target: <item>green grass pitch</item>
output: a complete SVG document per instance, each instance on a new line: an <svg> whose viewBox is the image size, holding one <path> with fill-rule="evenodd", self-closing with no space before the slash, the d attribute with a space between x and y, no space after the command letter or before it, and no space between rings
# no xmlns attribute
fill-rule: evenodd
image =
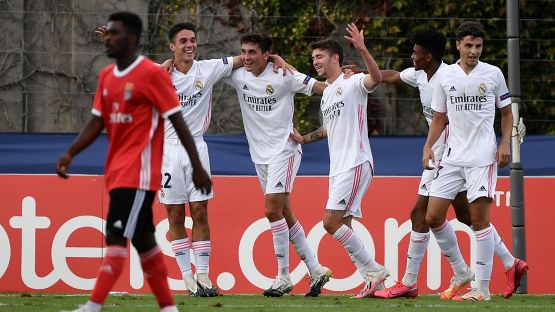
<svg viewBox="0 0 555 312"><path fill-rule="evenodd" d="M317 298L306 298L301 295L287 295L281 298L266 298L261 295L225 295L213 298L196 298L177 294L175 298L180 311L202 312L213 311L243 311L264 312L268 311L291 312L302 312L385 311L391 312L412 311L488 311L492 312L525 311L555 311L555 295L516 295L507 300L498 295L492 296L492 301L482 302L467 302L443 301L436 295L421 295L415 299L407 299L403 298L390 300L368 299L352 299L345 295L322 295ZM47 312L52 311L71 310L76 308L88 299L88 295L35 294L19 293L2 293L0 297L0 311L14 311L19 312L34 311ZM116 294L110 296L104 306L103 311L115 311L119 312L134 311L159 311L154 297L150 295L126 295Z"/></svg>

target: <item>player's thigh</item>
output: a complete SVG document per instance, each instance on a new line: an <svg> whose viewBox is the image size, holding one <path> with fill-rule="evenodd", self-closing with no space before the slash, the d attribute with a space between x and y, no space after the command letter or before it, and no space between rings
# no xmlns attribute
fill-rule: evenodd
<svg viewBox="0 0 555 312"><path fill-rule="evenodd" d="M213 188L209 194L203 194L201 190L197 189L194 185L193 178L193 169L189 157L186 158L185 173L185 179L187 196L189 202L199 202L206 201L210 199L214 198ZM211 170L208 149L206 144L203 140L202 142L197 142L197 150L201 164L206 172L211 176Z"/></svg>
<svg viewBox="0 0 555 312"><path fill-rule="evenodd" d="M295 151L292 155L282 160L269 164L268 167L267 181L265 189L265 194L289 193L292 191L294 182L301 162L301 152Z"/></svg>
<svg viewBox="0 0 555 312"><path fill-rule="evenodd" d="M155 195L155 191L147 191L135 189L120 188L114 189L110 192L110 205L107 220L106 231L116 235L130 239L137 233L154 232L154 227L152 219L152 205Z"/></svg>
<svg viewBox="0 0 555 312"><path fill-rule="evenodd" d="M493 199L495 193L497 178L497 167L495 163L491 164L492 165L481 167L471 167L465 168L465 177L467 182L465 186L467 189L467 194L468 202L471 203L477 199L481 197L485 197L491 200Z"/></svg>
<svg viewBox="0 0 555 312"><path fill-rule="evenodd" d="M429 194L435 173L437 171L433 170L423 170L423 171L419 185L418 191L418 195L425 196L427 197Z"/></svg>
<svg viewBox="0 0 555 312"><path fill-rule="evenodd" d="M188 161L185 150L182 145L164 144L164 150L161 175L162 174L161 188L158 194L159 202L163 204L182 204L187 203L188 199L187 178L186 180L187 170L186 166Z"/></svg>
<svg viewBox="0 0 555 312"><path fill-rule="evenodd" d="M363 198L372 180L371 166L369 162L365 162L347 171L331 177L329 181L329 196L325 209L332 210L345 211L344 216L352 216L358 218L362 217L361 204Z"/></svg>
<svg viewBox="0 0 555 312"><path fill-rule="evenodd" d="M437 197L447 199L452 201L455 197L461 190L465 184L464 168L455 166L445 165L447 166L439 166L435 171L429 194L430 197Z"/></svg>

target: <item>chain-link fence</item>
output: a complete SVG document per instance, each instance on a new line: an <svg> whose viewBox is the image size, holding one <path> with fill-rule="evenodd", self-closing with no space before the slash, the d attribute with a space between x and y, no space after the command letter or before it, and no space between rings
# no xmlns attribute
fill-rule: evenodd
<svg viewBox="0 0 555 312"><path fill-rule="evenodd" d="M458 58L454 43L454 30L465 19L478 19L484 24L488 33L482 60L501 67L507 76L505 1L468 1L461 3L443 0L428 1L404 0L357 1L239 0L218 1L154 0L60 0L56 1L0 0L0 24L3 31L0 37L0 131L21 132L78 132L88 119L98 72L111 61L103 53L103 46L93 33L94 28L105 23L109 14L120 9L138 13L144 20L143 53L157 61L171 57L165 32L170 25L179 21L191 21L198 26L198 59L219 58L226 55L239 55L238 37L243 33L255 30L271 34L274 39L274 50L302 71L315 76L307 47L309 42L330 36L345 44L345 63L364 65L362 59L343 39L345 24L353 21L364 28L368 46L382 68L401 70L412 65L410 35L417 30L433 28L444 32L449 40L445 61L449 63ZM530 133L555 133L555 21L551 15L555 10L555 1L547 0L521 1L521 43L522 113ZM428 130L421 112L417 90L404 86L381 85L370 97L368 113L370 131L374 134L399 135L423 134ZM208 133L230 133L243 131L241 117L234 90L222 83L214 89L212 123ZM296 125L306 131L319 125L319 96L303 97L297 97Z"/></svg>

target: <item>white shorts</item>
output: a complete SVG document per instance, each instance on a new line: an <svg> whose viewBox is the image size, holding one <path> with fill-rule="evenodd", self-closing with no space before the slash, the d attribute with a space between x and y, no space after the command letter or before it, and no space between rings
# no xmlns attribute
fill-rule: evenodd
<svg viewBox="0 0 555 312"><path fill-rule="evenodd" d="M255 164L255 168L257 173L262 190L266 194L290 193L293 188L293 183L299 168L302 156L302 155L299 151L295 151L290 157L274 163L266 164Z"/></svg>
<svg viewBox="0 0 555 312"><path fill-rule="evenodd" d="M165 139L164 146L162 166L162 177L161 188L159 192L159 201L163 204L184 204L188 202L195 202L207 200L214 197L213 193L205 194L195 188L192 178L192 168L189 157L185 149L179 139ZM207 145L204 140L196 139L195 143L201 163L204 169L210 174L210 165Z"/></svg>
<svg viewBox="0 0 555 312"><path fill-rule="evenodd" d="M352 168L347 171L336 175L329 178L329 197L325 209L345 211L344 217L352 216L358 218L362 218L361 206L361 202L372 180L372 173L373 171L370 162L365 162L353 168Z"/></svg>
<svg viewBox="0 0 555 312"><path fill-rule="evenodd" d="M493 199L495 191L497 178L497 169L496 163L482 167L461 167L449 165L439 166L435 173L434 179L428 196L444 198L450 200L454 199L457 194L462 191L467 190L467 196L469 203L481 197L487 197Z"/></svg>

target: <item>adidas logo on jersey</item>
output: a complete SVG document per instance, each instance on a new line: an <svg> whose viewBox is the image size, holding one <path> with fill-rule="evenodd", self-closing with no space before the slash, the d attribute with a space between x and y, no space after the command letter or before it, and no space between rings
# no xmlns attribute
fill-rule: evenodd
<svg viewBox="0 0 555 312"><path fill-rule="evenodd" d="M284 185L280 182L279 182L274 186L277 188L282 188L283 186Z"/></svg>
<svg viewBox="0 0 555 312"><path fill-rule="evenodd" d="M480 191L486 191L486 188L483 186L481 186L479 190Z"/></svg>
<svg viewBox="0 0 555 312"><path fill-rule="evenodd" d="M343 198L342 200L337 203L341 205L346 205L346 202Z"/></svg>
<svg viewBox="0 0 555 312"><path fill-rule="evenodd" d="M245 90L249 90L249 89L246 84L245 84L242 89Z"/></svg>
<svg viewBox="0 0 555 312"><path fill-rule="evenodd" d="M421 189L426 190L427 190L427 188L425 184L424 183L421 187Z"/></svg>
<svg viewBox="0 0 555 312"><path fill-rule="evenodd" d="M454 86L450 86L452 87L448 90L451 92L452 91L456 91L456 88Z"/></svg>

